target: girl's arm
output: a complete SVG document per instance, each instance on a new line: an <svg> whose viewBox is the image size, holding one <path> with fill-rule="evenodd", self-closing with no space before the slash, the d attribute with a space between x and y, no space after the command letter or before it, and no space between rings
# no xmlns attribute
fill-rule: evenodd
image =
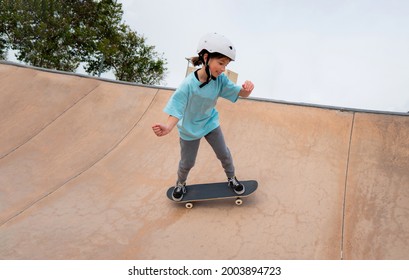
<svg viewBox="0 0 409 280"><path fill-rule="evenodd" d="M169 115L166 124L160 124L158 123L153 125L152 128L154 133L159 137L164 136L170 133L176 125L178 123L179 119L173 116Z"/></svg>
<svg viewBox="0 0 409 280"><path fill-rule="evenodd" d="M247 98L251 93L254 88L254 84L250 81L245 81L245 82L242 86L242 88L239 93L239 96L242 97Z"/></svg>

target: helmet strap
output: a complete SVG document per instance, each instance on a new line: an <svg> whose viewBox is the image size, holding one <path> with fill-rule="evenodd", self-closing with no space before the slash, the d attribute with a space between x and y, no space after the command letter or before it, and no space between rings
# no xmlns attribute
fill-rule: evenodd
<svg viewBox="0 0 409 280"><path fill-rule="evenodd" d="M215 79L217 78L212 75L211 74L210 68L208 64L210 60L210 54L209 52L206 61L204 61L204 57L202 54L201 58L204 63L205 68L205 72L207 76L206 81L199 86L201 88L208 84L211 80L217 80Z"/></svg>

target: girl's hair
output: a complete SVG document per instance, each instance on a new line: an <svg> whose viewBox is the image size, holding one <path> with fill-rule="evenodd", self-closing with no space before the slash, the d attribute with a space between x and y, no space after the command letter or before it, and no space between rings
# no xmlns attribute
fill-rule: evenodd
<svg viewBox="0 0 409 280"><path fill-rule="evenodd" d="M228 58L228 57L222 54L216 52L214 53L202 52L204 53L199 54L199 56L194 57L190 58L190 60L193 66L199 66L205 63L203 57L205 53L208 53L209 58L217 58L215 59L224 58Z"/></svg>

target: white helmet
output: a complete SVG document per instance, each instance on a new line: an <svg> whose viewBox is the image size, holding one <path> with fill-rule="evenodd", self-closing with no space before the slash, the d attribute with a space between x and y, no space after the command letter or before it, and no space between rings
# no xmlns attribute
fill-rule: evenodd
<svg viewBox="0 0 409 280"><path fill-rule="evenodd" d="M224 36L216 33L209 33L205 35L200 39L197 49L197 53L200 54L205 50L210 53L219 53L229 58L233 61L235 60L236 52L236 50L231 41Z"/></svg>

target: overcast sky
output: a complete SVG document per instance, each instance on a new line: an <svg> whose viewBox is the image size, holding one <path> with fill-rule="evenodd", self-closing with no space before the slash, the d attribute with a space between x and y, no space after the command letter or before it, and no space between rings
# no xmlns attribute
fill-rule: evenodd
<svg viewBox="0 0 409 280"><path fill-rule="evenodd" d="M405 112L409 111L409 1L405 0L256 0L249 1L239 0L150 0L117 0L123 4L124 20L132 29L147 38L147 43L154 46L167 60L168 73L164 86L177 87L185 76L187 62L184 58L195 55L197 44L201 36L209 32L218 32L228 37L237 48L237 57L235 62L230 63L229 68L239 74L238 83L248 80L254 81L255 87L253 96L271 99L367 109Z"/></svg>

